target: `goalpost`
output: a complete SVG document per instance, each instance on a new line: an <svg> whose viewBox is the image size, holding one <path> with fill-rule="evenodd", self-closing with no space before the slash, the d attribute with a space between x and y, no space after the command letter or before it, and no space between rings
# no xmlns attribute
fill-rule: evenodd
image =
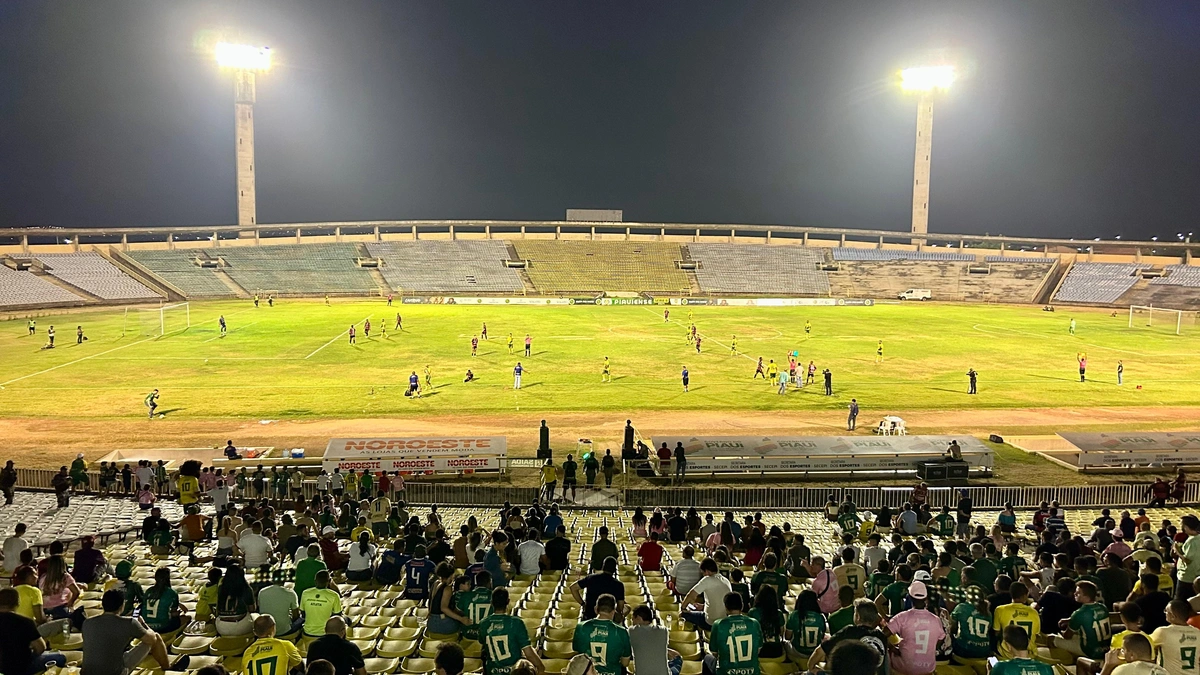
<svg viewBox="0 0 1200 675"><path fill-rule="evenodd" d="M1150 306L1130 305L1128 327L1132 329L1135 325L1135 317L1139 322L1144 319L1144 325L1150 327L1155 325L1155 319L1159 322L1158 326L1165 326L1169 329L1174 324L1174 334L1180 335L1184 324L1193 322L1195 316L1191 313L1180 310Z"/></svg>
<svg viewBox="0 0 1200 675"><path fill-rule="evenodd" d="M125 312L123 335L136 328L140 334L160 337L169 334L186 330L190 327L190 303L185 302L159 306L155 308L127 308ZM134 313L135 324L131 325L129 321L131 309Z"/></svg>

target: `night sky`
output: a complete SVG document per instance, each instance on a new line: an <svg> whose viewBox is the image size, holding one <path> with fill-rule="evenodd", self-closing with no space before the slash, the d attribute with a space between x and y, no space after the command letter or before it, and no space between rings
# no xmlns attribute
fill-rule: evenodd
<svg viewBox="0 0 1200 675"><path fill-rule="evenodd" d="M274 48L277 67L259 80L256 120L259 223L384 219L562 219L566 208L619 208L630 221L777 224L907 230L910 221L915 101L896 87L898 69L940 57L958 64L965 77L936 103L930 231L1073 237L1170 237L1200 226L1200 2L803 2L337 1L196 2L185 0L3 0L0 4L0 226L169 226L231 223L235 220L232 81L197 44L216 33Z"/></svg>

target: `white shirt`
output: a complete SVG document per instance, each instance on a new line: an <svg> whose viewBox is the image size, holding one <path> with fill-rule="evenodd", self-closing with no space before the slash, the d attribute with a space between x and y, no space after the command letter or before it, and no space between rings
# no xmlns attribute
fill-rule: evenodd
<svg viewBox="0 0 1200 675"><path fill-rule="evenodd" d="M1184 673L1184 654L1187 653L1193 657L1200 648L1200 630L1190 625L1168 625L1157 628L1150 636L1150 640L1157 649L1163 667L1170 673ZM1189 665L1194 666L1194 660Z"/></svg>
<svg viewBox="0 0 1200 675"><path fill-rule="evenodd" d="M347 571L360 571L369 569L372 567L377 548L374 544L368 544L368 549L366 554L360 553L361 545L356 541L350 546L349 555L349 559L347 567Z"/></svg>
<svg viewBox="0 0 1200 675"><path fill-rule="evenodd" d="M218 485L209 492L212 499L213 503L217 510L220 510L227 506L229 502L229 490L227 486Z"/></svg>
<svg viewBox="0 0 1200 675"><path fill-rule="evenodd" d="M518 545L517 550L519 558L519 569L518 573L524 575L537 575L540 571L539 561L541 557L545 552L545 547L541 542L537 541L528 540Z"/></svg>
<svg viewBox="0 0 1200 675"><path fill-rule="evenodd" d="M335 473L330 475L329 479L330 481L331 489L344 489L345 483L344 476L339 473Z"/></svg>
<svg viewBox="0 0 1200 675"><path fill-rule="evenodd" d="M1123 664L1116 667L1113 671L1112 675L1169 675L1168 671L1163 667L1151 662L1141 661Z"/></svg>
<svg viewBox="0 0 1200 675"><path fill-rule="evenodd" d="M719 573L701 578L691 591L703 596L705 620L711 625L717 620L728 616L724 606L724 596L731 592L731 582Z"/></svg>
<svg viewBox="0 0 1200 675"><path fill-rule="evenodd" d="M11 573L15 571L20 564L20 553L29 548L28 543L23 538L13 535L4 540L2 549L4 556L3 567L5 571Z"/></svg>
<svg viewBox="0 0 1200 675"><path fill-rule="evenodd" d="M237 543L244 556L245 562L245 569L249 570L257 568L268 563L270 559L270 554L273 548L269 539L261 535L256 534L251 530L245 530Z"/></svg>
<svg viewBox="0 0 1200 675"><path fill-rule="evenodd" d="M868 572L874 572L878 567L879 562L887 558L887 551L881 547L877 546L871 546L863 549L863 563Z"/></svg>
<svg viewBox="0 0 1200 675"><path fill-rule="evenodd" d="M154 485L154 471L152 467L143 466L136 469L136 474L139 485Z"/></svg>
<svg viewBox="0 0 1200 675"><path fill-rule="evenodd" d="M318 491L323 491L328 489L329 477L327 474L323 473L317 476L316 481L316 487Z"/></svg>
<svg viewBox="0 0 1200 675"><path fill-rule="evenodd" d="M700 569L700 564L693 559L684 558L678 561L671 570L670 575L675 580L675 589L678 594L685 595L691 591L698 582L702 576Z"/></svg>

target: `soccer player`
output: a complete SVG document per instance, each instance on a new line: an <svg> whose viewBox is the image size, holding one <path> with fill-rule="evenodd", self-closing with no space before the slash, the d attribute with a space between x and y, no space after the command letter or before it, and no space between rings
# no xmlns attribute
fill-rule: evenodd
<svg viewBox="0 0 1200 675"><path fill-rule="evenodd" d="M55 326L51 325L47 332L49 343L49 347L52 348L54 347L55 337L55 332L54 327Z"/></svg>
<svg viewBox="0 0 1200 675"><path fill-rule="evenodd" d="M421 398L419 379L415 371L412 371L409 380L409 396L412 397Z"/></svg>
<svg viewBox="0 0 1200 675"><path fill-rule="evenodd" d="M424 368L424 379L426 387L432 387L431 382L431 373L430 366L427 364Z"/></svg>
<svg viewBox="0 0 1200 675"><path fill-rule="evenodd" d="M611 383L612 381L610 369L610 361L609 357L605 356L602 367L602 376L601 381Z"/></svg>
<svg viewBox="0 0 1200 675"><path fill-rule="evenodd" d="M386 339L388 338L387 327L386 329L387 323L385 322L381 322L380 327L381 332L381 336Z"/></svg>
<svg viewBox="0 0 1200 675"><path fill-rule="evenodd" d="M348 331L349 339L349 344L355 344L356 334L356 329L354 324L351 324Z"/></svg>
<svg viewBox="0 0 1200 675"><path fill-rule="evenodd" d="M277 673L281 675L302 664L302 658L297 648L293 642L276 638L276 622L271 614L265 613L260 615L253 621L253 629L256 640L247 648L242 657L243 667L247 673Z"/></svg>
<svg viewBox="0 0 1200 675"><path fill-rule="evenodd" d="M514 352L514 335L510 332L507 339L508 352L511 356Z"/></svg>
<svg viewBox="0 0 1200 675"><path fill-rule="evenodd" d="M689 391L689 371L685 365L682 370L682 378L683 390L685 393Z"/></svg>
<svg viewBox="0 0 1200 675"><path fill-rule="evenodd" d="M389 293L387 297L387 306L392 306L393 300L393 295Z"/></svg>
<svg viewBox="0 0 1200 675"><path fill-rule="evenodd" d="M395 330L402 331L402 321L401 314L397 313L396 315Z"/></svg>
<svg viewBox="0 0 1200 675"><path fill-rule="evenodd" d="M595 605L596 617L579 623L574 631L572 645L573 650L582 654L591 655L595 671L600 675L621 675L623 668L629 666L632 658L631 644L628 631L621 625L614 623L613 619L617 604L615 596L606 593L599 596Z"/></svg>
<svg viewBox="0 0 1200 675"><path fill-rule="evenodd" d="M701 353L701 343L702 341L700 336L696 335L695 338L695 347L697 354Z"/></svg>
<svg viewBox="0 0 1200 675"><path fill-rule="evenodd" d="M1124 370L1123 365L1123 361L1119 359L1117 367L1117 383L1119 386L1123 384L1123 372Z"/></svg>
<svg viewBox="0 0 1200 675"><path fill-rule="evenodd" d="M694 324L694 315L693 311L689 309L688 312L688 322Z"/></svg>
<svg viewBox="0 0 1200 675"><path fill-rule="evenodd" d="M227 324L225 319L222 314L219 318L219 325L220 335L224 336L227 332Z"/></svg>
<svg viewBox="0 0 1200 675"><path fill-rule="evenodd" d="M159 389L155 389L147 395L144 400L144 403L148 409L149 413L149 418L153 419L157 405L157 400L159 397Z"/></svg>
<svg viewBox="0 0 1200 675"><path fill-rule="evenodd" d="M324 300L326 305L328 306L330 305L328 292L324 296Z"/></svg>
<svg viewBox="0 0 1200 675"><path fill-rule="evenodd" d="M81 325L77 325L77 345L81 345L87 338L84 335Z"/></svg>
<svg viewBox="0 0 1200 675"><path fill-rule="evenodd" d="M1085 353L1079 352L1081 353L1077 353L1077 358L1080 380L1080 382L1085 382L1086 376L1087 357Z"/></svg>
<svg viewBox="0 0 1200 675"><path fill-rule="evenodd" d="M471 357L477 357L477 349L479 340L478 336L473 336L471 340Z"/></svg>
<svg viewBox="0 0 1200 675"><path fill-rule="evenodd" d="M1076 324L1076 320L1071 317L1069 325L1069 335L1075 335Z"/></svg>
<svg viewBox="0 0 1200 675"><path fill-rule="evenodd" d="M670 315L669 309L664 309L663 315L664 317L664 322L669 322L669 313Z"/></svg>
<svg viewBox="0 0 1200 675"><path fill-rule="evenodd" d="M753 675L759 673L759 651L762 646L763 638L761 627L758 621L743 614L744 602L740 594L731 592L725 595L723 599L726 616L715 621L710 632L710 653L705 656L704 661L705 670L720 675Z"/></svg>
<svg viewBox="0 0 1200 675"><path fill-rule="evenodd" d="M28 321L28 335L34 335L36 331L36 322L32 317Z"/></svg>
<svg viewBox="0 0 1200 675"><path fill-rule="evenodd" d="M855 398L852 398L848 408L848 430L851 431L855 430L856 426L856 421L859 411L859 407Z"/></svg>
<svg viewBox="0 0 1200 675"><path fill-rule="evenodd" d="M817 369L815 365L814 361L810 360L807 369L807 375L805 383L808 384L815 384L815 376Z"/></svg>
<svg viewBox="0 0 1200 675"><path fill-rule="evenodd" d="M811 323L810 321L806 319L804 326L804 331L807 336L811 333Z"/></svg>
<svg viewBox="0 0 1200 675"><path fill-rule="evenodd" d="M509 614L510 595L507 588L502 587L492 590L492 614L478 623L480 641L486 650L488 658L484 662L484 675L508 675L522 657L532 663L537 672L544 672L544 666L539 656L530 643L527 627L522 620Z"/></svg>
<svg viewBox="0 0 1200 675"><path fill-rule="evenodd" d="M268 296L268 305L269 307L273 307L273 294Z"/></svg>
<svg viewBox="0 0 1200 675"><path fill-rule="evenodd" d="M880 338L877 345L875 364L881 364L883 361L883 355L884 351L883 342Z"/></svg>
<svg viewBox="0 0 1200 675"><path fill-rule="evenodd" d="M521 380L524 368L523 368L521 363L517 362L516 366L515 366L513 371L514 377L514 390L519 390L521 387Z"/></svg>
<svg viewBox="0 0 1200 675"><path fill-rule="evenodd" d="M369 318L364 320L364 328L363 326L364 337L369 338L370 331L371 325Z"/></svg>
<svg viewBox="0 0 1200 675"><path fill-rule="evenodd" d="M528 333L524 340L524 353L527 358L531 355L531 349L532 339Z"/></svg>
<svg viewBox="0 0 1200 675"><path fill-rule="evenodd" d="M474 381L475 377L472 371L468 369L465 374L464 383Z"/></svg>
<svg viewBox="0 0 1200 675"><path fill-rule="evenodd" d="M766 369L766 377L771 384L775 384L778 376L778 368L773 359L770 359Z"/></svg>
<svg viewBox="0 0 1200 675"><path fill-rule="evenodd" d="M488 339L486 322L483 322L482 325L481 335L483 340L487 340Z"/></svg>
<svg viewBox="0 0 1200 675"><path fill-rule="evenodd" d="M760 356L757 360L756 370L752 379L757 379L761 375L766 380L766 376L764 370L763 358Z"/></svg>
<svg viewBox="0 0 1200 675"><path fill-rule="evenodd" d="M256 293L253 297L253 303L255 308L259 308L259 297Z"/></svg>
<svg viewBox="0 0 1200 675"><path fill-rule="evenodd" d="M731 340L730 351L732 356L737 356L737 339L735 334Z"/></svg>

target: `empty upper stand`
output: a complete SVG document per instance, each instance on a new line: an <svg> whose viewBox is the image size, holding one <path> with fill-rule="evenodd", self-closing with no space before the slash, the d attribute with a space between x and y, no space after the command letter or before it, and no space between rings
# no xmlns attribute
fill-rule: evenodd
<svg viewBox="0 0 1200 675"><path fill-rule="evenodd" d="M380 270L388 284L395 290L436 293L467 292L522 292L525 287L518 273L503 264L508 257L506 242L498 240L443 241L419 241L372 243L365 245L370 256L382 259L384 263Z"/></svg>
<svg viewBox="0 0 1200 675"><path fill-rule="evenodd" d="M688 275L677 267L676 262L682 259L680 245L662 242L617 242L526 240L517 240L512 242L520 258L530 261L527 272L538 291L549 293L614 291L619 292L678 292L691 287Z"/></svg>
<svg viewBox="0 0 1200 675"><path fill-rule="evenodd" d="M1090 263L1075 263L1070 269L1054 297L1056 302L1072 302L1106 304L1114 302L1133 287L1139 280L1138 270L1151 266L1146 264Z"/></svg>
<svg viewBox="0 0 1200 675"><path fill-rule="evenodd" d="M222 270L248 292L264 291L301 294L340 293L366 294L380 290L369 271L358 266L357 261L360 256L357 245L348 243L333 243L224 248L208 252L213 257L219 257L224 263Z"/></svg>
<svg viewBox="0 0 1200 675"><path fill-rule="evenodd" d="M16 271L0 264L0 307L48 306L70 304L83 304L84 298L26 271Z"/></svg>
<svg viewBox="0 0 1200 675"><path fill-rule="evenodd" d="M824 250L792 246L773 246L757 244L738 245L732 244L688 244L687 250L692 260L698 263L695 274L702 291L714 293L812 295L829 295L830 287L828 275L818 267L824 258Z"/></svg>
<svg viewBox="0 0 1200 675"><path fill-rule="evenodd" d="M194 261L199 257L208 258L199 250L135 250L127 253L128 256L154 274L190 298L203 298L236 297L236 293L218 277L212 269L199 267Z"/></svg>
<svg viewBox="0 0 1200 675"><path fill-rule="evenodd" d="M1200 288L1200 267L1188 265L1169 265L1164 268L1165 275L1150 280L1150 285L1164 285Z"/></svg>
<svg viewBox="0 0 1200 675"><path fill-rule="evenodd" d="M878 261L901 260L928 261L954 261L971 262L975 261L975 256L970 254L930 251L914 251L887 249L877 249L846 247L832 248L832 253L834 261Z"/></svg>
<svg viewBox="0 0 1200 675"><path fill-rule="evenodd" d="M92 252L59 254L40 254L35 257L41 261L46 272L88 293L105 300L135 300L158 299L162 296L131 277L99 254Z"/></svg>

